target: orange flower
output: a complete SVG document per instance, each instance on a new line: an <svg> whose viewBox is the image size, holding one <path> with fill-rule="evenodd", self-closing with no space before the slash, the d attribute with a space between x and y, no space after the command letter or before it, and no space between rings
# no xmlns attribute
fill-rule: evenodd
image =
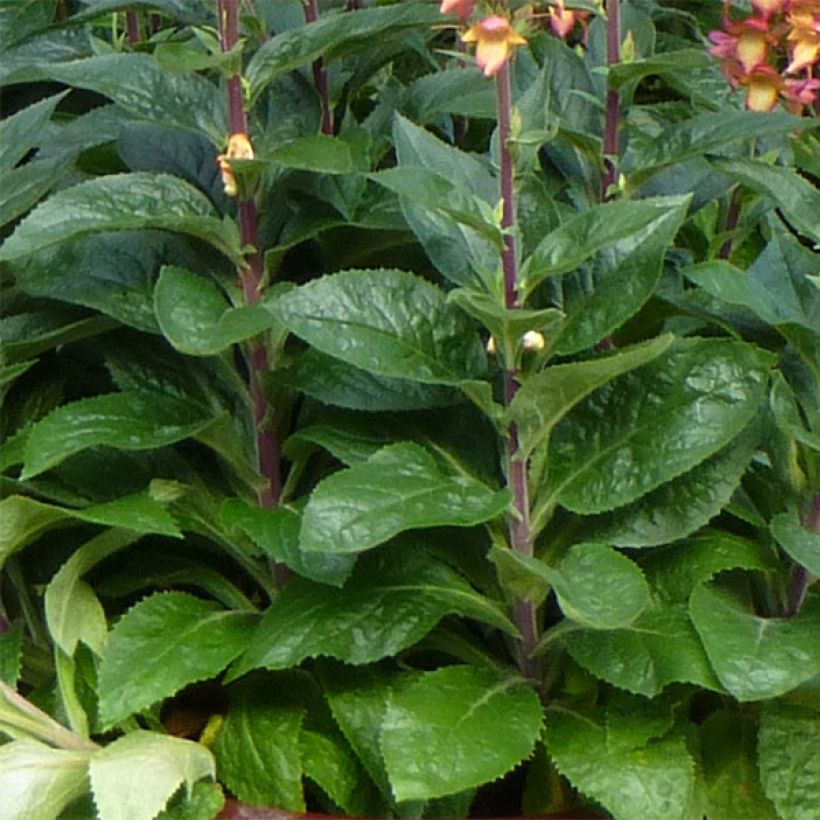
<svg viewBox="0 0 820 820"><path fill-rule="evenodd" d="M767 65L759 65L746 75L741 81L747 88L746 108L755 111L772 111L777 105L779 94L785 87L785 82L782 76L773 68Z"/></svg>
<svg viewBox="0 0 820 820"><path fill-rule="evenodd" d="M467 22L474 10L476 0L442 0L439 11L443 14L454 14L460 19L463 24Z"/></svg>
<svg viewBox="0 0 820 820"><path fill-rule="evenodd" d="M509 59L514 48L527 42L510 24L506 18L497 15L493 15L483 19L471 27L462 37L463 43L477 43L476 61L486 77L494 76Z"/></svg>
<svg viewBox="0 0 820 820"><path fill-rule="evenodd" d="M255 154L247 134L240 132L231 135L226 153L217 156L217 164L220 169L225 193L233 198L238 192L238 184L229 160L236 159L246 160L255 158Z"/></svg>
<svg viewBox="0 0 820 820"><path fill-rule="evenodd" d="M792 4L789 21L792 27L786 39L791 43L791 62L785 70L789 73L794 73L812 66L820 59L820 3L815 0L795 0Z"/></svg>

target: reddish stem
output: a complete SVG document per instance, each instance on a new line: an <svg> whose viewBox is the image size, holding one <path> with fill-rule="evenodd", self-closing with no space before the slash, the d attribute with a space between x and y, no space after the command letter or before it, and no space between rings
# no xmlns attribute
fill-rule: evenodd
<svg viewBox="0 0 820 820"><path fill-rule="evenodd" d="M127 37L129 44L133 46L141 41L141 33L138 12L134 11L128 11L126 14L126 21Z"/></svg>
<svg viewBox="0 0 820 820"><path fill-rule="evenodd" d="M268 352L263 341L258 339L250 341L248 348L249 387L253 406L253 415L256 432L258 467L267 484L258 494L259 505L265 507L277 506L281 494L280 451L278 438L270 423L268 403L262 387L261 377L268 369ZM262 297L264 267L258 234L256 205L250 197L239 201L238 212L240 231L243 245L253 248L245 256L245 265L239 272L245 304L255 305ZM248 134L248 127L240 74L230 76L227 82L230 134ZM219 0L221 50L226 53L235 47L239 38L238 0Z"/></svg>
<svg viewBox="0 0 820 820"><path fill-rule="evenodd" d="M516 235L517 215L515 192L515 166L510 144L512 133L512 98L509 62L505 62L497 74L496 79L502 207L502 227L504 231L504 247L502 253L505 306L509 309L520 308L518 255ZM516 515L509 525L512 549L529 556L533 555L533 544L529 516L529 493L527 475L527 462L517 457L519 449L518 426L514 423L508 427L506 450L508 484L512 494ZM540 662L532 656L538 637L536 606L526 599L516 599L514 606L514 618L521 635L518 647L518 663L523 675L540 678ZM512 362L507 362L504 378L504 398L507 405L512 401L519 387L518 374Z"/></svg>
<svg viewBox="0 0 820 820"><path fill-rule="evenodd" d="M788 608L787 615L791 617L798 614L802 606L809 588L816 579L805 567L799 566L793 571L789 592ZM813 495L808 512L804 518L804 526L810 533L820 534L820 492Z"/></svg>
<svg viewBox="0 0 820 820"><path fill-rule="evenodd" d="M735 188L731 196L725 223L725 231L728 233L734 231L738 225L741 212L741 205L739 188ZM723 244L718 254L718 258L729 260L733 247L733 241L730 237Z"/></svg>
<svg viewBox="0 0 820 820"><path fill-rule="evenodd" d="M612 198L608 192L612 186L617 185L619 175L618 158L620 150L619 137L620 113L620 92L610 88L607 93L606 119L603 146L605 173L602 182L602 200L606 202ZM607 50L607 65L611 67L621 62L621 23L620 0L607 0L606 8L607 16L607 30L606 34Z"/></svg>
<svg viewBox="0 0 820 820"><path fill-rule="evenodd" d="M334 126L329 97L329 82L323 59L321 57L313 62L312 68L314 83L320 98L322 111L322 123L321 127L322 133L330 135L334 134ZM305 0L305 18L308 23L316 23L319 19L318 0Z"/></svg>

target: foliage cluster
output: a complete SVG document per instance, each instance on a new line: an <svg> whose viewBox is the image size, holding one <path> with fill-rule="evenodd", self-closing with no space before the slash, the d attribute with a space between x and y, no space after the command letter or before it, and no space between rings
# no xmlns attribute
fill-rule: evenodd
<svg viewBox="0 0 820 820"><path fill-rule="evenodd" d="M820 426L820 150L816 111L749 111L707 52L707 33L721 25L713 1L448 4L466 18L444 17L434 1L256 0L0 0L2 303L0 567L0 806L1 818L212 819L228 799L292 810L407 817L566 812L580 808L626 820L810 820L820 802ZM510 21L510 54L482 74L455 31L489 12Z"/></svg>

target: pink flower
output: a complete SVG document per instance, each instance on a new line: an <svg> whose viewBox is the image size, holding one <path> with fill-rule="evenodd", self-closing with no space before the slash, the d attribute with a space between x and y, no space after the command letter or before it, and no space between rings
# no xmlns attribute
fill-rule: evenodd
<svg viewBox="0 0 820 820"><path fill-rule="evenodd" d="M563 39L567 37L574 27L576 20L576 11L564 9L564 0L557 0L557 6L551 6L549 10L550 24L551 28L555 35Z"/></svg>
<svg viewBox="0 0 820 820"><path fill-rule="evenodd" d="M476 0L442 0L439 11L443 14L455 14L461 21L464 25L472 14L474 10Z"/></svg>
<svg viewBox="0 0 820 820"><path fill-rule="evenodd" d="M515 47L526 44L526 40L514 29L506 18L497 15L493 15L485 18L472 26L462 37L464 43L477 43L476 61L486 77L494 76L509 59Z"/></svg>

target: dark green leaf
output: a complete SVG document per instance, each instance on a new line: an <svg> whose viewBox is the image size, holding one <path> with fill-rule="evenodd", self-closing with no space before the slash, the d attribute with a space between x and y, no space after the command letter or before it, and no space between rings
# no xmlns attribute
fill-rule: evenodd
<svg viewBox="0 0 820 820"><path fill-rule="evenodd" d="M503 776L529 755L541 730L543 711L536 693L517 678L501 679L487 670L466 666L453 666L425 673L415 682L393 696L389 702L382 729L381 746L392 790L398 801L438 797L453 794ZM503 731L493 731L491 727L503 727Z"/></svg>
<svg viewBox="0 0 820 820"><path fill-rule="evenodd" d="M820 756L817 752L820 741L820 714L812 710L773 702L762 706L758 747L758 756L761 779L766 794L777 808L779 816L785 820L811 820L820 802Z"/></svg>
<svg viewBox="0 0 820 820"><path fill-rule="evenodd" d="M64 99L68 92L66 91L46 98L4 119L0 124L0 169L4 171L4 183L7 178L5 173L12 169L34 147L39 145L44 130L58 104Z"/></svg>
<svg viewBox="0 0 820 820"><path fill-rule="evenodd" d="M285 564L301 576L322 583L340 587L349 576L355 563L355 555L303 552L299 547L300 514L290 508L282 506L272 509L264 509L237 499L225 501L220 511L220 517L227 526L240 528L270 557Z"/></svg>
<svg viewBox="0 0 820 820"><path fill-rule="evenodd" d="M595 390L621 374L652 361L664 352L675 338L670 333L647 342L628 348L610 355L584 361L552 366L524 380L510 407L510 418L519 425L519 458L528 459L537 445L546 446L553 428L570 409Z"/></svg>
<svg viewBox="0 0 820 820"><path fill-rule="evenodd" d="M683 475L665 484L634 502L602 517L599 521L591 523L591 530L596 539L622 547L648 547L667 544L688 536L706 524L726 506L737 489L760 441L761 431L754 423L722 450Z"/></svg>
<svg viewBox="0 0 820 820"><path fill-rule="evenodd" d="M351 816L360 816L368 811L368 783L361 766L349 746L337 732L317 732L303 729L300 736L299 749L305 776L314 782L330 797L334 804Z"/></svg>
<svg viewBox="0 0 820 820"><path fill-rule="evenodd" d="M219 219L206 196L189 184L169 175L138 172L129 174L118 174L95 178L58 192L36 207L21 223L0 249L0 261L17 259L52 245L92 232L154 228L190 234L210 243L237 264L244 264L238 231L234 223Z"/></svg>
<svg viewBox="0 0 820 820"><path fill-rule="evenodd" d="M757 348L734 341L699 339L680 340L660 358L607 384L580 404L555 429L550 443L549 474L545 494L548 503L557 502L574 511L587 514L605 511L628 503L693 468L731 441L752 420L764 396L771 355Z"/></svg>
<svg viewBox="0 0 820 820"><path fill-rule="evenodd" d="M814 576L820 576L820 533L813 532L801 523L796 512L780 514L774 517L770 523L770 528L773 536L788 555L796 562L804 567Z"/></svg>
<svg viewBox="0 0 820 820"><path fill-rule="evenodd" d="M669 197L661 199L651 199L608 203L591 208L565 222L543 239L524 266L524 288L529 294L545 278L562 274L576 269L586 260L604 248L630 238L629 250L634 250L637 244L637 237L646 232L644 239L671 220L676 229L683 217L683 210L689 201L685 198Z"/></svg>
<svg viewBox="0 0 820 820"><path fill-rule="evenodd" d="M67 164L62 157L47 159L36 159L18 168L3 172L3 198L0 202L0 225L5 225L25 213L43 197L58 181Z"/></svg>
<svg viewBox="0 0 820 820"><path fill-rule="evenodd" d="M215 676L244 650L252 634L256 619L253 613L225 611L216 604L181 592L156 593L132 607L115 625L100 667L100 720L108 727L176 692L188 684Z"/></svg>
<svg viewBox="0 0 820 820"><path fill-rule="evenodd" d="M629 83L636 82L648 76L674 74L711 66L712 61L704 49L684 49L656 54L646 58L629 61L625 61L609 67L608 76L609 88L618 89Z"/></svg>
<svg viewBox="0 0 820 820"><path fill-rule="evenodd" d="M74 86L87 89L107 96L132 115L160 124L206 133L215 145L220 147L228 130L225 97L218 87L196 74L182 75L163 71L150 54L116 53L58 64L49 64L44 73L52 79Z"/></svg>
<svg viewBox="0 0 820 820"><path fill-rule="evenodd" d="M547 709L545 734L548 751L559 771L579 790L605 807L616 820L687 820L691 815L689 805L694 789L695 765L687 750L684 740L679 738L667 738L638 749L626 751L609 741L619 739L613 727L605 728L600 715L590 715L555 706Z"/></svg>
<svg viewBox="0 0 820 820"><path fill-rule="evenodd" d="M22 667L23 639L23 625L22 620L13 625L9 625L4 618L0 632L0 680L12 687L16 688Z"/></svg>
<svg viewBox="0 0 820 820"><path fill-rule="evenodd" d="M195 435L209 425L212 419L198 406L171 396L133 391L118 393L81 400L58 408L34 425L27 440L24 479L40 474L72 455L93 446L104 445L126 450L145 450L167 445Z"/></svg>
<svg viewBox="0 0 820 820"><path fill-rule="evenodd" d="M804 235L816 242L820 242L820 228L812 214L820 213L820 191L790 168L778 166L771 166L759 161L747 160L732 160L716 163L718 169L739 182L771 199L789 221Z"/></svg>
<svg viewBox="0 0 820 820"><path fill-rule="evenodd" d="M241 683L231 689L231 706L217 738L214 750L220 778L238 799L250 804L274 806L288 811L303 812L305 808L302 786L302 764L300 758L300 733L305 711L299 706L279 703L255 681Z"/></svg>
<svg viewBox="0 0 820 820"><path fill-rule="evenodd" d="M403 38L415 30L425 32L439 20L438 12L425 3L407 2L397 6L363 9L351 16L342 12L325 16L319 21L310 25L281 33L270 39L255 53L246 70L246 76L251 85L252 97L256 97L266 85L279 76L302 66L308 65L322 55L328 62L364 46L370 46L389 37Z"/></svg>
<svg viewBox="0 0 820 820"><path fill-rule="evenodd" d="M713 672L698 636L688 618L684 606L667 606L648 609L630 626L617 630L593 630L573 631L566 637L566 647L573 659L597 677L627 691L649 697L657 696L669 683L692 683L708 689L720 690L720 685Z"/></svg>
<svg viewBox="0 0 820 820"><path fill-rule="evenodd" d="M157 321L163 333L177 350L190 355L211 356L220 353L235 344L253 337L272 327L276 322L274 315L262 306L232 307L214 283L203 276L181 268L163 266L154 293L154 302Z"/></svg>
<svg viewBox="0 0 820 820"><path fill-rule="evenodd" d="M230 674L235 678L255 668L285 669L297 665L305 659L320 656L335 657L349 664L360 665L393 655L420 640L447 614L459 614L486 622L513 634L515 630L496 604L480 595L456 572L417 550L402 556L398 564L396 558L360 563L351 579L341 590L300 579L293 579L267 611L251 644Z"/></svg>
<svg viewBox="0 0 820 820"><path fill-rule="evenodd" d="M454 385L464 380L482 375L485 368L485 358L479 339L464 316L455 308L447 304L445 294L435 286L411 274L396 270L351 270L324 277L287 293L278 302L277 309L283 321L292 331L323 352L378 375L412 380L424 383Z"/></svg>
<svg viewBox="0 0 820 820"><path fill-rule="evenodd" d="M106 332L112 328L115 324L104 317L96 316L84 318L82 313L55 307L45 307L42 311L22 313L0 318L0 343L2 343L6 361L13 362L41 354L46 351Z"/></svg>
<svg viewBox="0 0 820 820"><path fill-rule="evenodd" d="M690 615L721 683L740 701L760 700L781 695L820 674L820 596L808 596L800 614L790 619L762 618L749 611L727 593L705 583L695 588L690 599Z"/></svg>
<svg viewBox="0 0 820 820"><path fill-rule="evenodd" d="M297 138L263 154L260 158L285 168L297 169L326 174L350 174L356 171L368 170L366 157L358 156L354 144L343 139L322 134Z"/></svg>
<svg viewBox="0 0 820 820"><path fill-rule="evenodd" d="M496 491L467 475L449 475L441 471L432 456L420 446L412 443L400 443L383 448L366 462L338 472L321 481L311 495L303 515L300 537L300 548L305 551L349 553L360 552L379 545L405 530L437 526L472 526L499 516L509 505L509 494L506 490Z"/></svg>

